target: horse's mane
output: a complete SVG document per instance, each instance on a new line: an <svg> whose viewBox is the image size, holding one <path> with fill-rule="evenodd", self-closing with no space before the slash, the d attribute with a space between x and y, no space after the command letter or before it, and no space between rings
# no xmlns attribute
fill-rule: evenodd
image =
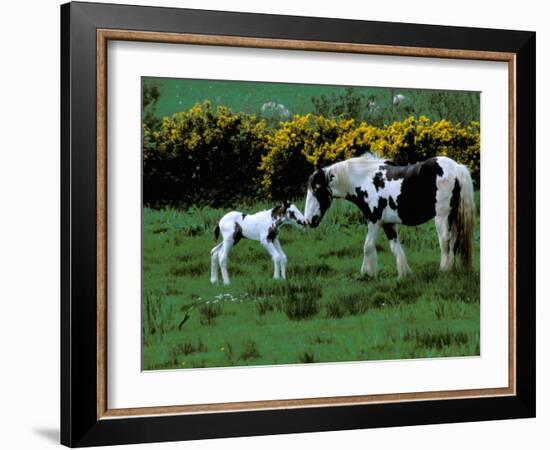
<svg viewBox="0 0 550 450"><path fill-rule="evenodd" d="M334 175L334 182L337 188L343 192L347 191L350 182L356 182L357 179L362 179L370 175L378 168L380 164L384 164L388 162L388 160L382 158L376 153L368 152L358 157L355 157L335 163L325 169L326 173L329 174Z"/></svg>

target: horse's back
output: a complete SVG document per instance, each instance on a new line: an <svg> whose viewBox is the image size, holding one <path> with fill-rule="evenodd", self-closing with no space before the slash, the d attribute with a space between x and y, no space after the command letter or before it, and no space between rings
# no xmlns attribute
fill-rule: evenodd
<svg viewBox="0 0 550 450"><path fill-rule="evenodd" d="M386 171L386 178L389 180L396 180L403 179L410 180L414 182L428 178L443 175L443 170L439 162L440 157L432 157L421 162L405 165L397 165L388 161L383 167ZM448 157L444 159L451 161Z"/></svg>
<svg viewBox="0 0 550 450"><path fill-rule="evenodd" d="M445 176L452 164L456 165L453 160L445 157L433 157L424 161L404 166L400 166L389 163L384 166L386 178L390 181L401 181L401 186L400 193L396 200L398 216L404 225L418 225L426 222L430 220L435 216L436 212L437 197L438 185L437 180Z"/></svg>
<svg viewBox="0 0 550 450"><path fill-rule="evenodd" d="M237 211L232 211L227 213L220 219L219 224L220 229L224 232L232 231L235 227L235 224L240 222L242 218L242 213Z"/></svg>

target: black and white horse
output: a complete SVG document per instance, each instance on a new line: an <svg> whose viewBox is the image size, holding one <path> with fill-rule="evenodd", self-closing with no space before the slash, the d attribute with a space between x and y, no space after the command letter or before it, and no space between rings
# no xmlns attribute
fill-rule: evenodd
<svg viewBox="0 0 550 450"><path fill-rule="evenodd" d="M223 240L211 250L211 283L218 283L218 265L221 271L224 284L230 283L227 267L228 256L231 249L243 238L260 241L263 247L268 251L272 258L274 266L274 279L286 279L286 270L287 258L278 239L279 229L283 224L295 224L301 226L305 225L304 217L296 206L286 201L274 208L249 215L236 211L232 211L224 215L219 222L214 232L216 242L221 231Z"/></svg>
<svg viewBox="0 0 550 450"><path fill-rule="evenodd" d="M398 276L402 277L411 271L399 240L398 225L418 225L435 218L441 253L440 269L444 271L452 269L455 254L460 256L465 266L471 266L475 212L472 180L467 168L446 157L434 157L412 165L400 166L371 154L367 154L361 157L352 158L315 171L309 178L305 210L306 221L310 227L317 227L334 198L348 199L359 207L367 220L368 231L364 246L364 256L361 272L375 277L377 272L376 240L381 228L385 232L396 260Z"/></svg>

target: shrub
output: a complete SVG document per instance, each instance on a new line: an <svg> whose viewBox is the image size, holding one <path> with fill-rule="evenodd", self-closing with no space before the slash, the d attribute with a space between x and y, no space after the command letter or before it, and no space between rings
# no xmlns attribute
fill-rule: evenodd
<svg viewBox="0 0 550 450"><path fill-rule="evenodd" d="M278 200L298 197L304 193L304 185L311 170L311 166L305 158L303 152L306 145L311 139L310 115L304 116L294 116L294 120L281 123L279 127L267 136L266 151L262 158L259 168L261 174L263 187L270 197Z"/></svg>
<svg viewBox="0 0 550 450"><path fill-rule="evenodd" d="M169 203L191 205L207 199L212 206L224 205L243 199L256 197L259 184L259 174L257 170L265 143L266 126L264 121L242 113L234 114L227 107L219 106L213 111L209 102L196 105L188 111L180 112L164 118L158 130L153 130L144 124L143 129L143 169L144 185L143 198L145 203L152 205Z"/></svg>
<svg viewBox="0 0 550 450"><path fill-rule="evenodd" d="M475 185L479 187L479 171L480 127L479 122L473 122L466 127L443 120L434 122L423 116L417 119L411 117L401 122L395 122L380 128L362 122L358 124L352 119L327 119L321 116L295 116L293 121L283 123L279 129L268 138L267 152L262 158L260 169L263 173L262 184L272 198L295 197L304 194L307 180L314 169L370 151L392 160L399 164L409 164L424 160L433 156L447 156L467 166L471 173Z"/></svg>
<svg viewBox="0 0 550 450"><path fill-rule="evenodd" d="M407 118L380 127L343 116L330 118L320 115L296 115L291 119L268 128L264 119L242 113L233 113L227 107L219 106L214 110L207 101L183 112L179 112L163 119L161 124L153 128L147 122L143 124L143 197L145 204L152 206L174 205L187 206L206 202L211 206L227 206L270 198L276 200L297 198L304 195L308 178L314 169L370 151L401 164L414 163L436 155L446 155L468 166L475 184L479 186L480 123L475 121L465 125L442 119L435 122L424 116ZM189 232L201 232L190 227Z"/></svg>

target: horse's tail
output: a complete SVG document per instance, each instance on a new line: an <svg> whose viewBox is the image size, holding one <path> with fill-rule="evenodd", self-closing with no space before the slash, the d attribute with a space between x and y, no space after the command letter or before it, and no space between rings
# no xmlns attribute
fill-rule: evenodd
<svg viewBox="0 0 550 450"><path fill-rule="evenodd" d="M215 226L214 233L214 237L216 243L219 238L220 232L220 229L219 224Z"/></svg>
<svg viewBox="0 0 550 450"><path fill-rule="evenodd" d="M456 233L457 238L455 246L455 253L460 256L462 263L464 267L471 267L473 251L473 236L474 232L476 207L474 197L473 183L468 169L463 165L457 165L457 178L460 188L460 197L458 207L458 211L456 223Z"/></svg>

